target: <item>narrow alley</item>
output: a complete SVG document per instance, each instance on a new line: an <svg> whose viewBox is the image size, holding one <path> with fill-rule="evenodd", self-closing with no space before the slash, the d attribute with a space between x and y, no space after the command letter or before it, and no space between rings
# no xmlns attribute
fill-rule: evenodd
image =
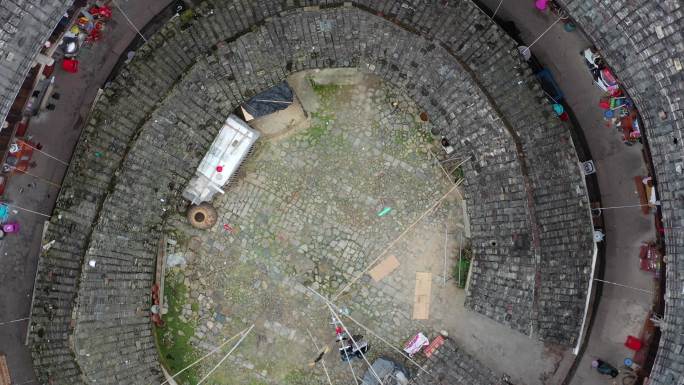
<svg viewBox="0 0 684 385"><path fill-rule="evenodd" d="M575 116L585 137L596 168L603 207L632 206L640 203L634 180L635 176L649 175L642 157L642 145L638 143L629 147L623 144L621 136L613 127L606 127L602 109L597 104L604 93L594 82L581 54L583 50L592 45L579 30L568 32L564 30L563 23L557 23L539 38L558 18L548 10L544 11L537 10L531 1L521 5L519 1L482 0L490 10L498 10L495 17L507 21L513 21L519 31L521 40L528 45L538 39L531 48L531 52L552 73ZM623 366L623 360L634 353L623 345L628 335L638 336L651 308L653 296L644 292L610 284L604 284L599 306L584 354L572 381L571 385L588 385L611 384L611 378L598 373L591 365L593 360L602 359L617 367ZM644 215L639 207L602 210L605 236L605 268L604 280L648 291L654 291L654 274L639 270L639 251L643 242L654 240L655 226L652 214Z"/></svg>

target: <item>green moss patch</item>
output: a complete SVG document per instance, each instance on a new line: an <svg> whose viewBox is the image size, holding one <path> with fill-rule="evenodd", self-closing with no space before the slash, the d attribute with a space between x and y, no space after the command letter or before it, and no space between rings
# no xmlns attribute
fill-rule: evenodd
<svg viewBox="0 0 684 385"><path fill-rule="evenodd" d="M461 288L465 288L471 263L472 255L472 251L469 245L465 245L461 252L460 260L457 260L455 265L452 271L452 275L456 283L457 287Z"/></svg>
<svg viewBox="0 0 684 385"><path fill-rule="evenodd" d="M327 135L334 121L334 115L330 114L320 113L312 113L312 119L311 126L304 132L304 136L309 144L313 145L319 143L321 139Z"/></svg>
<svg viewBox="0 0 684 385"><path fill-rule="evenodd" d="M161 362L172 375L178 372L193 362L197 358L190 343L190 339L195 333L196 321L184 319L182 315L183 307L186 303L187 289L184 283L184 274L172 271L165 276L165 299L168 306L168 313L163 317L164 326L154 328L155 336L159 347ZM199 379L196 370L192 368L185 371L175 379L180 385L195 385Z"/></svg>
<svg viewBox="0 0 684 385"><path fill-rule="evenodd" d="M340 90L341 86L336 84L318 84L313 79L309 79L311 85L315 93L324 101L331 98L335 96L339 90Z"/></svg>

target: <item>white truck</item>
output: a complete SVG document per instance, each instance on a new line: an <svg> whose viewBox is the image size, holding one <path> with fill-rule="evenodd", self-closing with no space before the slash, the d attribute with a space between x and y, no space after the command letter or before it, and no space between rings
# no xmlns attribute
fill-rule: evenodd
<svg viewBox="0 0 684 385"><path fill-rule="evenodd" d="M210 202L216 193L225 193L223 188L233 178L239 167L249 154L260 134L251 128L242 120L234 115L230 115L226 121L196 170L196 174L190 181L183 193L183 197L195 205L205 202Z"/></svg>

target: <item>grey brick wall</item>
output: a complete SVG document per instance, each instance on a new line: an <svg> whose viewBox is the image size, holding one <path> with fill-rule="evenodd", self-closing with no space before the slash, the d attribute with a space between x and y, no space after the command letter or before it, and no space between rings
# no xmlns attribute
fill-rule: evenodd
<svg viewBox="0 0 684 385"><path fill-rule="evenodd" d="M159 374L148 315L157 241L165 210L171 210L182 189L228 112L247 98L281 81L289 72L322 67L359 67L405 89L463 153L472 153L475 159L465 165L465 190L477 259L473 267L473 280L466 306L527 334L566 345L574 344L581 321L591 253L591 227L582 177L567 130L549 114L544 114L544 98L533 76L514 51L514 43L467 1L446 8L415 2L409 9L394 1L365 1L354 7L302 11L303 2L217 1L200 6L197 19L184 27L174 18L142 48L98 103L79 142L47 236L56 242L52 249L40 258L31 339L36 368L43 384L50 379L56 384L142 384L157 383Z"/></svg>
<svg viewBox="0 0 684 385"><path fill-rule="evenodd" d="M661 341L651 379L651 385L684 385L684 267L684 170L684 142L682 138L684 129L684 6L681 1L673 0L660 1L638 0L626 1L566 0L562 2L575 20L587 33L597 46L635 101L642 116L656 174L665 228L665 240L667 248L666 305Z"/></svg>
<svg viewBox="0 0 684 385"><path fill-rule="evenodd" d="M0 3L0 122L4 121L29 70L31 64L65 12L70 1L50 0L5 0Z"/></svg>

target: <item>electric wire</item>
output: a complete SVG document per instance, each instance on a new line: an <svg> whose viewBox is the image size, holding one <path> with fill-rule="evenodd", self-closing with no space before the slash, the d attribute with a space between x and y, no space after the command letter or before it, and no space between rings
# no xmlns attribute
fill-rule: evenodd
<svg viewBox="0 0 684 385"><path fill-rule="evenodd" d="M220 366L232 353L242 342L247 336L255 326L253 323L248 330L244 333L240 339L230 350L202 379L195 385L200 385L212 374L217 370Z"/></svg>

